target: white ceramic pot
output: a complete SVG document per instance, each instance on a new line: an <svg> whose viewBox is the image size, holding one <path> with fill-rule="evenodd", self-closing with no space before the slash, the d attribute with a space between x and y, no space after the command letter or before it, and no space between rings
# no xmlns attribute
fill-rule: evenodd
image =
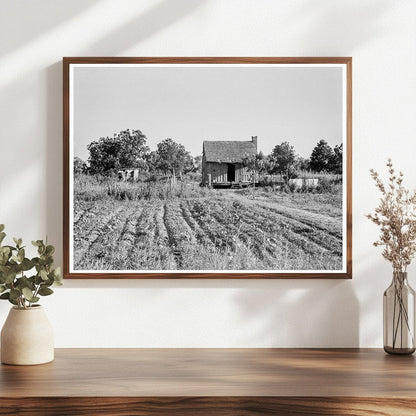
<svg viewBox="0 0 416 416"><path fill-rule="evenodd" d="M42 306L38 305L25 309L11 308L1 332L1 362L5 364L18 365L32 365L48 363L54 360L54 342L53 329Z"/></svg>

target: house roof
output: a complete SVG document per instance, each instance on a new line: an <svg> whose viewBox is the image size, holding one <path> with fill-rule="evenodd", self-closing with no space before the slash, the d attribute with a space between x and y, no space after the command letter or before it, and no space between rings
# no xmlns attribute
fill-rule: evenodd
<svg viewBox="0 0 416 416"><path fill-rule="evenodd" d="M203 141L203 151L207 162L228 163L240 163L244 157L254 156L257 152L257 145L251 141Z"/></svg>

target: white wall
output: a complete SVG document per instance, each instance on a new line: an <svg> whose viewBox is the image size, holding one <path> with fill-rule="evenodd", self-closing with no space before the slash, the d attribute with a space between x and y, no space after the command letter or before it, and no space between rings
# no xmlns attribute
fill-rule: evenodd
<svg viewBox="0 0 416 416"><path fill-rule="evenodd" d="M393 0L218 0L208 1L186 0L137 1L98 0L0 0L0 222L4 222L10 235L20 236L28 241L48 235L50 241L58 246L57 261L62 259L62 94L61 57L70 56L353 56L353 244L353 281L304 280L248 281L239 280L93 281L69 281L52 296L42 301L56 330L56 347L378 347L382 345L382 293L391 279L390 267L371 244L376 237L376 228L363 216L375 206L378 196L368 174L370 166L381 171L388 155L405 172L408 186L415 187L416 37L416 2ZM5 320L9 305L5 301L0 306L0 325ZM416 288L416 272L412 267L410 280Z"/></svg>

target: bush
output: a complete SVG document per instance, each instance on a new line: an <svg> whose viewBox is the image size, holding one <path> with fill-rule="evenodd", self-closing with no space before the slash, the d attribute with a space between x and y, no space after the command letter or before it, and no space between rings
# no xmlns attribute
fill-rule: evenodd
<svg viewBox="0 0 416 416"><path fill-rule="evenodd" d="M315 190L316 193L325 193L336 194L340 192L342 192L342 178L339 180L328 179L328 178L323 177L319 179L318 185Z"/></svg>

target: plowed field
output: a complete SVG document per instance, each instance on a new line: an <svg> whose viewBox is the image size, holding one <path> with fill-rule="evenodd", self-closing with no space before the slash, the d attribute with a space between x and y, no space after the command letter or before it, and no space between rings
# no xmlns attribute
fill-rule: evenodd
<svg viewBox="0 0 416 416"><path fill-rule="evenodd" d="M74 218L74 270L311 270L342 269L342 221L341 208L334 207L330 200L320 200L318 195L308 203L303 196L282 196L273 200L265 197L251 199L230 190L223 190L208 198L187 198L122 201L110 199L91 201L75 201Z"/></svg>

